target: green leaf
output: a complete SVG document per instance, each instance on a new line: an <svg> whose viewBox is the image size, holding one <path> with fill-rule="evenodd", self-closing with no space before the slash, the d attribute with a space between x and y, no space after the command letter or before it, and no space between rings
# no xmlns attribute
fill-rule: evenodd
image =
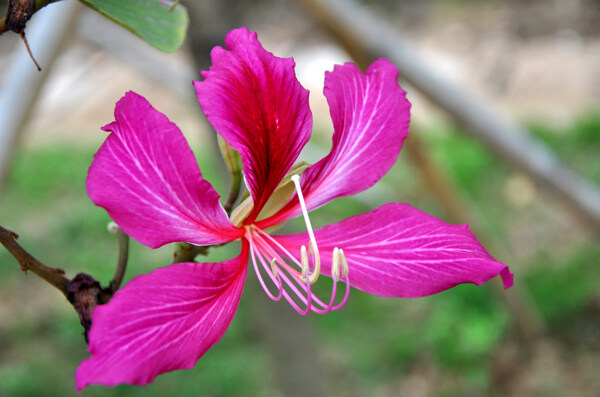
<svg viewBox="0 0 600 397"><path fill-rule="evenodd" d="M159 50L166 52L174 52L181 46L185 38L189 20L186 8L180 4L176 6L174 10L169 12L170 7L161 3L157 0L80 0L85 4L110 19L134 33Z"/></svg>

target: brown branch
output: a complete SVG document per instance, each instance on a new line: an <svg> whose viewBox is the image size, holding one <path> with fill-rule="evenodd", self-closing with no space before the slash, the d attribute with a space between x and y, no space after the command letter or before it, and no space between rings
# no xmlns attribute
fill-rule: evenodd
<svg viewBox="0 0 600 397"><path fill-rule="evenodd" d="M64 270L50 267L47 266L35 258L17 243L18 235L15 233L0 226L0 242L15 258L18 262L22 270L26 275L29 270L34 273L47 282L52 285L67 296L67 288L70 281L64 275Z"/></svg>
<svg viewBox="0 0 600 397"><path fill-rule="evenodd" d="M65 277L63 269L58 269L47 266L35 258L17 243L17 234L0 226L0 243L15 257L24 273L31 271L63 293L79 315L80 321L84 329L84 336L87 344L88 340L88 333L92 323L92 313L96 306L107 303L119 288L122 282L126 268L128 257L129 237L117 227L116 231L119 244L119 255L114 276L107 288L101 288L100 283L91 276L80 272L71 280Z"/></svg>

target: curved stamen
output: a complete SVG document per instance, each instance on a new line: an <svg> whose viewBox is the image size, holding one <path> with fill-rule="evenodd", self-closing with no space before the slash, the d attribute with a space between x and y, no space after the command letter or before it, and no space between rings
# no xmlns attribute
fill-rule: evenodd
<svg viewBox="0 0 600 397"><path fill-rule="evenodd" d="M271 272L276 279L277 284L281 289L280 293L298 313L305 315L312 311L318 314L323 314L342 308L349 298L350 285L348 275L348 265L343 250L336 247L332 250L331 273L333 284L330 296L327 303L318 298L311 289L310 276L306 276L308 269L308 253L305 247L301 251L301 255L305 258L298 259L290 254L288 250L278 242L274 238L255 226L248 226L249 235L247 239L252 240L252 245L260 260L265 257L270 258ZM337 284L340 280L346 283L346 290L341 302L335 305L338 293ZM291 267L284 258L285 257L296 265L302 268L300 272ZM307 306L300 308L298 300ZM267 269L266 260L262 266ZM296 294L297 300L292 296Z"/></svg>
<svg viewBox="0 0 600 397"><path fill-rule="evenodd" d="M338 249L338 267L340 261L342 265L341 268L341 277L345 280L343 280L346 285L346 289L344 297L341 302L337 305L332 307L330 310L334 311L339 309L345 305L349 297L350 288L349 273L348 263L345 257L345 255L342 249ZM333 264L334 260L332 260L332 277L333 275ZM337 270L339 272L339 266Z"/></svg>
<svg viewBox="0 0 600 397"><path fill-rule="evenodd" d="M276 301L280 300L283 292L283 287L280 275L276 270L273 263L271 263L271 267L272 273L269 272L263 256L259 249L257 249L254 243L251 232L247 233L247 237L250 247L251 257L256 274L259 281L265 292L272 300ZM275 283L279 291L277 296L271 293L267 287L259 270L256 259L257 254L262 265L266 272L274 283Z"/></svg>
<svg viewBox="0 0 600 397"><path fill-rule="evenodd" d="M290 273L297 277L301 277L301 273L295 270L288 265L280 256L275 249L270 246L270 243L275 243L277 247L282 251L283 255L289 258L302 270L302 265L295 257L291 255L287 249L280 244L269 235L260 229L254 227L254 230L261 233L255 233L253 236L257 245L259 245L261 248L269 250L269 255L276 259L278 264L286 269Z"/></svg>
<svg viewBox="0 0 600 397"><path fill-rule="evenodd" d="M319 276L321 267L321 262L318 248L312 228L300 184L298 174L291 176L291 180L294 182L299 201L309 236L310 242L310 246L314 260L314 271L309 276L309 280L311 284L314 284L317 280ZM303 266L303 278L306 278L307 272L308 274L308 257L306 253L306 248L303 244L301 248L301 261ZM305 267L307 270L304 272Z"/></svg>

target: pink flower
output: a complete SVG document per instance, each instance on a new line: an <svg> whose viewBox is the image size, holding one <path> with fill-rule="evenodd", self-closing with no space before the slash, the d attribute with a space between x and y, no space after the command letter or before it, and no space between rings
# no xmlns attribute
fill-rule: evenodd
<svg viewBox="0 0 600 397"><path fill-rule="evenodd" d="M225 39L228 50L218 47L211 52L213 66L203 74L204 81L195 83L198 99L209 121L227 142L241 154L244 178L252 199L239 207L230 221L213 186L202 178L193 154L176 125L137 94L129 92L116 104L115 121L103 128L111 132L91 163L87 184L88 192L95 204L104 207L125 232L138 241L151 247L183 241L199 245L212 245L242 239L241 255L221 263L176 263L132 279L108 304L95 308L88 349L92 357L83 361L75 374L78 391L93 383L112 385L119 383L146 384L162 372L193 367L196 361L223 336L234 315L242 292L249 258L265 291L274 299L284 298L300 313L323 313L340 308L347 301L350 286L373 294L390 297L423 297L463 283L481 284L500 274L506 288L512 286L512 274L506 266L492 259L466 227L447 224L406 204L391 203L374 210L313 231L307 212L341 196L351 195L372 187L394 164L408 131L410 105L397 82L398 70L384 58L373 63L365 74L349 62L326 74L324 91L329 104L334 127L332 151L320 161L289 179L291 168L309 138L313 122L306 92L295 78L293 59L279 59L263 49L255 34L244 28L230 32ZM278 224L303 214L308 230L300 234L273 236L269 232ZM334 279L330 297L320 300L310 289L320 274ZM341 281L345 287L338 298L337 286Z"/></svg>

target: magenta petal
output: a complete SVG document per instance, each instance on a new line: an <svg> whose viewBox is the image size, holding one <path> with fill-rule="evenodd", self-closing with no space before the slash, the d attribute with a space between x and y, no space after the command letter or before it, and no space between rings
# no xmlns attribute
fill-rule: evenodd
<svg viewBox="0 0 600 397"><path fill-rule="evenodd" d="M150 105L146 99L129 91L116 105L115 112L116 121L104 127L105 131L112 131L95 156L87 178L88 194L95 204L105 208L114 221L130 236L140 242L154 248L170 242L183 241L204 245L226 242L239 237L241 232L232 225L219 201L219 196L210 183L203 179L193 153L177 126Z"/></svg>
<svg viewBox="0 0 600 397"><path fill-rule="evenodd" d="M279 58L263 49L255 33L251 33L245 28L230 31L224 40L229 51L217 46L211 53L213 64L208 72L202 72L205 81L195 83L199 103L213 127L241 154L246 182L255 204L254 210L247 222L253 220L292 165L309 138L312 125L312 117L308 103L308 93L296 79L294 69L295 64L292 58Z"/></svg>
<svg viewBox="0 0 600 397"><path fill-rule="evenodd" d="M349 264L350 285L372 294L391 297L420 297L434 294L462 283L474 283L479 285L500 274L506 289L512 285L512 274L507 266L493 259L479 243L466 225L451 225L406 204L390 203L370 212L352 217L340 222L323 227L315 232L325 274L331 275L331 256L334 246L343 249ZM292 235L276 236L277 240L289 249L296 250L308 241L306 233Z"/></svg>
<svg viewBox="0 0 600 397"><path fill-rule="evenodd" d="M301 183L308 210L316 208L338 197L356 194L374 185L394 164L408 134L410 117L410 104L403 89L398 85L398 69L385 59L379 59L372 64L364 75L354 64L348 63L342 66L336 66L333 71L326 73L324 92L327 98L334 127L333 142L331 152L319 162L306 169L301 178ZM300 213L297 199L295 199L263 227L277 223L286 218L294 217Z"/></svg>
<svg viewBox="0 0 600 397"><path fill-rule="evenodd" d="M243 248L241 256L222 263L179 263L158 269L149 274L135 277L105 305L98 306L93 313L89 350L91 357L82 361L76 373L76 385L78 392L90 384L103 384L109 386L121 383L144 385L152 381L159 374L178 369L188 369L193 367L198 359L222 337L231 322L239 302L246 274L247 249Z"/></svg>

